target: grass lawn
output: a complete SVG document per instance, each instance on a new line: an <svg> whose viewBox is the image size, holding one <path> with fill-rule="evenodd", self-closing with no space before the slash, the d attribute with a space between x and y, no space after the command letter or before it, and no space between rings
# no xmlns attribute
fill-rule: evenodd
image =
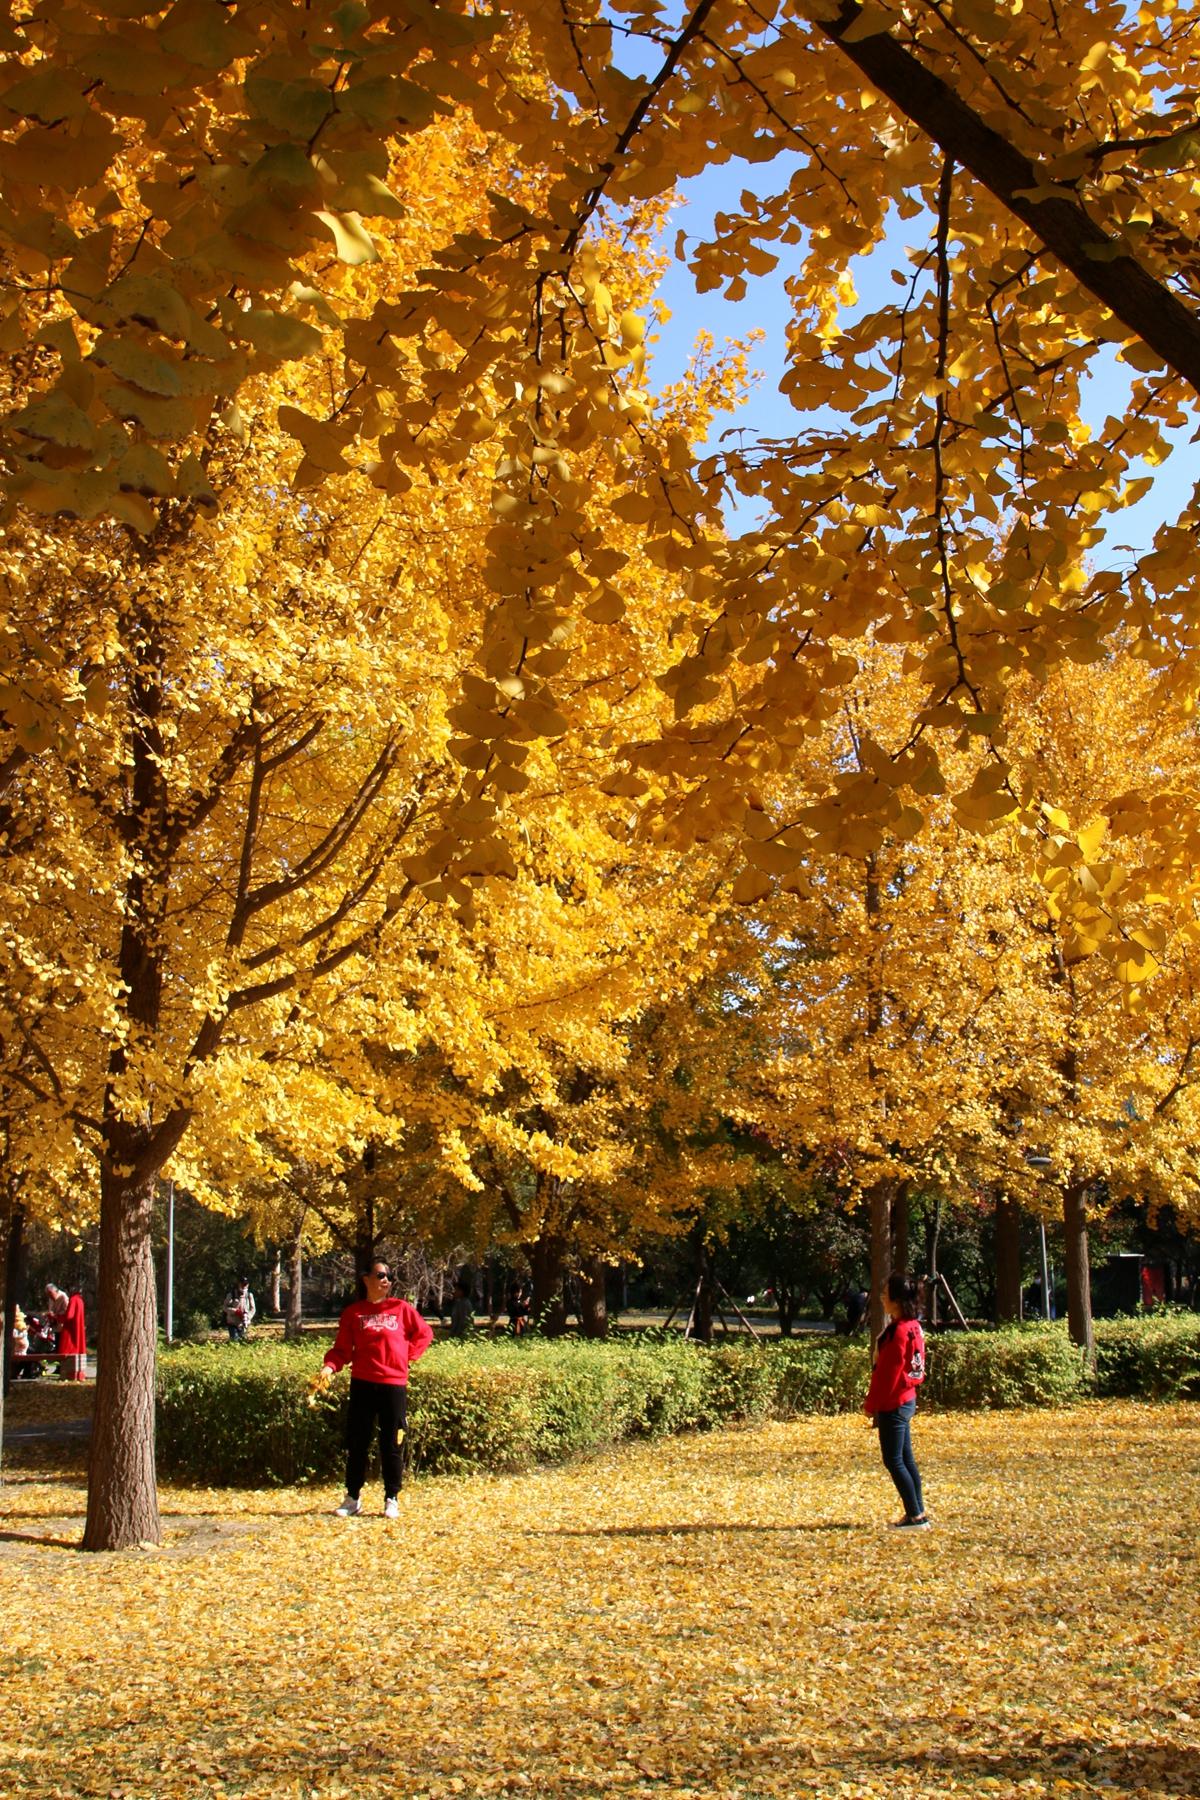
<svg viewBox="0 0 1200 1800"><path fill-rule="evenodd" d="M872 1436L858 1419L834 1418L648 1444L531 1476L428 1480L405 1489L400 1523L382 1521L377 1486L367 1492L372 1515L349 1523L329 1516L333 1491L218 1492L164 1489L164 1548L95 1558L76 1551L84 1502L76 1442L17 1458L0 1493L0 1588L4 1596L0 1796L244 1797L248 1800L515 1793L565 1800L795 1796L1194 1796L1200 1788L1200 1408L1116 1403L1063 1412L918 1418L916 1442L935 1530L921 1535L887 1530L897 1509Z"/></svg>

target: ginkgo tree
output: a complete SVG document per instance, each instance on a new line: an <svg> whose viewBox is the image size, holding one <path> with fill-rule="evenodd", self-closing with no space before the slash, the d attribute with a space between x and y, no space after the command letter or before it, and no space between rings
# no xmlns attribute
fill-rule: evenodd
<svg viewBox="0 0 1200 1800"><path fill-rule="evenodd" d="M165 471L120 484L129 422L168 443L171 483L196 481L186 426L233 396L256 361L313 352L321 328L337 334L356 376L330 409L291 419L315 481L367 448L384 464L454 465L494 430L500 500L483 659L488 678L519 681L529 646L549 645L574 614L609 602L610 559L586 523L575 453L603 436L631 451L623 515L642 524L657 559L688 576L694 608L670 682L681 724L658 758L689 790L681 830L737 803L757 769L819 725L848 677L834 641L856 615L889 624L923 679L913 724L931 744L967 729L992 747L959 800L964 823L1018 817L1038 857L1044 821L998 735L1003 690L1015 671L1093 655L1100 633L1174 593L1192 526L1188 512L1126 582L1088 562L1102 518L1131 499L1130 476L1194 402L1200 328L1185 296L1194 273L1190 32L1186 7L1162 22L1116 5L895 7L702 0L673 18L658 8L517 9L502 22L447 7L400 14L362 6L224 8L221 19L124 3L12 23L6 170L17 198L6 229L14 260L12 344L44 347L53 379L8 416L13 487L28 506L147 514ZM830 408L841 418L697 467L682 438L642 457L644 318L617 306L594 255L597 219L736 154L759 166L758 189L691 258L704 286L741 287L785 250L793 251L790 394L802 416ZM310 246L324 237L350 265L379 252L360 219L405 209L386 186L386 146L456 104L544 182L494 190L484 219L446 240L396 299L340 314L312 279ZM895 303L843 328L855 258L879 249L894 213L922 224ZM1082 379L1116 348L1133 374L1129 408L1098 431L1082 417ZM727 542L713 513L725 478L768 502L765 527ZM483 704L461 722L492 778L510 709ZM1105 899L1120 936L1142 929L1147 885L1133 874ZM832 810L850 832L907 783L898 774ZM128 297L141 279L175 283L189 318ZM1178 871L1173 844L1145 825L1147 883ZM551 675L542 693L510 696L529 726L557 712ZM109 187L95 229L86 200L127 156L134 188ZM45 194L61 190L82 212L50 213ZM416 368L396 366L401 343L420 347ZM1069 883L1084 923L1095 897ZM819 847L821 816L803 831Z"/></svg>
<svg viewBox="0 0 1200 1800"><path fill-rule="evenodd" d="M600 795L606 732L656 731L665 701L640 664L647 644L666 644L681 598L676 579L643 555L634 523L604 537L606 567L625 570L624 593L595 592L575 662L582 732L594 737L586 771L550 748L571 722L544 698L545 672L569 653L547 640L504 682L478 673L497 532L510 529L484 462L452 483L370 462L336 472L309 498L314 448L295 449L316 393L349 380L342 365L317 365L251 382L204 448L205 494L169 500L145 530L104 520L13 526L9 553L23 577L20 631L54 647L59 704L40 699L50 742L18 744L7 795L14 816L38 812L44 828L11 846L3 875L13 897L8 1015L16 1037L42 1052L30 1089L45 1114L98 1157L102 1295L98 1395L86 1540L94 1548L156 1537L151 1416L155 1311L149 1240L155 1180L194 1129L281 1139L306 1161L394 1136L396 1105L368 1064L374 1039L401 1055L434 1039L484 1086L494 1079L488 1035L468 1008L460 1020L442 933L472 933L479 887L514 883L528 866L533 889L557 895L552 874L532 875L542 850L504 796L561 807L567 829L607 836L604 817L582 819L598 800L626 835L637 828L626 794ZM398 166L414 192L436 186L443 218L482 203L495 151L460 122L431 130ZM738 377L723 367L667 396L646 434L700 437ZM595 246L597 262L644 299L653 276L645 232ZM361 277L378 294L426 251L438 215L428 206L425 224ZM599 445L578 498L600 551L604 493L616 478ZM483 755L461 730L487 707L497 735ZM425 994L420 974L442 955L448 973ZM517 938L538 920L516 907L506 929Z"/></svg>
<svg viewBox="0 0 1200 1800"><path fill-rule="evenodd" d="M747 904L816 858L849 857L851 878L922 820L1009 830L1071 946L1143 1006L1169 946L1188 942L1199 836L1191 788L1158 778L1103 802L1120 861L1023 751L1010 698L1121 641L1154 672L1149 701L1180 712L1194 701L1194 502L1123 570L1102 564L1097 546L1195 405L1200 359L1196 311L1194 11L951 0L943 7L703 0L688 8L523 5L499 16L456 5L84 0L8 13L0 94L0 271L7 386L0 448L11 512L0 769L7 818L38 816L65 852L36 892L43 915L65 921L51 958L14 897L26 1037L48 1055L38 1102L105 1139L109 1190L133 1196L183 1138L196 1078L251 1015L301 1034L309 993L428 905L475 910L474 887L512 877L520 861L507 819L590 704L576 645L616 630L613 669L654 677L674 716L601 736L615 794L670 847L740 844ZM697 460L689 421L655 408L647 384L647 285L626 279L612 248L630 211L645 221L678 180L737 155L756 165L755 187L689 259L702 287L738 292L778 256L791 256L788 391L796 433ZM132 1505L96 1497L90 1544L155 1535L146 1450L116 1452L117 1420L147 1416L150 1314L143 1201L109 1205L108 1265L133 1268L134 1349L105 1341L96 1456ZM906 721L861 768L821 767L822 747L860 671L851 643L867 636L897 647L911 700ZM857 259L884 253L897 218L912 228L893 304L851 312ZM665 637L625 622L638 576L614 520L671 597ZM1102 426L1087 418L1086 378L1118 356L1130 397ZM759 524L730 533L721 510L731 486L760 504ZM412 635L447 659L413 683ZM793 805L769 818L762 783L789 781ZM182 1020L182 1055L160 1056L163 1019ZM30 852L22 846L5 877L16 895ZM108 1046L87 1074L78 1044ZM457 629L435 622L451 591Z"/></svg>

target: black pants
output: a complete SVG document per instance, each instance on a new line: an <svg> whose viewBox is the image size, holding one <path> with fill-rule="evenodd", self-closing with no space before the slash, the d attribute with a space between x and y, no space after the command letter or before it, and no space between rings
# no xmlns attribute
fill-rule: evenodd
<svg viewBox="0 0 1200 1800"><path fill-rule="evenodd" d="M376 1419L379 1425L381 1466L386 1498L399 1494L403 1475L403 1455L398 1434L402 1433L406 1424L407 1387L403 1385L373 1382L351 1378L347 1432L348 1453L347 1458L346 1491L356 1498L362 1490Z"/></svg>

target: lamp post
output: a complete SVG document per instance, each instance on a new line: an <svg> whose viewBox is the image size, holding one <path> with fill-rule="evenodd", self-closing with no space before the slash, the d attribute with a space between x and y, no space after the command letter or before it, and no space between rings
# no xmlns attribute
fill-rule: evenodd
<svg viewBox="0 0 1200 1800"><path fill-rule="evenodd" d="M1041 1291L1042 1313L1044 1321L1049 1322L1051 1318L1051 1294L1049 1282L1049 1269L1045 1223L1044 1218L1039 1216L1041 1275ZM1052 1167L1051 1157L1025 1152L1025 1160L1032 1167L1048 1170Z"/></svg>

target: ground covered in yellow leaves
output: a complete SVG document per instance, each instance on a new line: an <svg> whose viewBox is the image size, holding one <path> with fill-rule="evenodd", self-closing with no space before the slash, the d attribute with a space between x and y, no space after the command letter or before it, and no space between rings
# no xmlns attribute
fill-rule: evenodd
<svg viewBox="0 0 1200 1800"><path fill-rule="evenodd" d="M613 1793L665 1800L810 1796L1194 1795L1200 1786L1200 1408L1113 1404L1057 1413L921 1417L916 1434L935 1531L920 1535L887 1530L896 1507L863 1422L839 1417L649 1444L530 1476L431 1480L407 1487L398 1524L372 1515L350 1523L331 1517L332 1491L223 1492L164 1490L164 1548L103 1558L77 1552L84 1492L76 1473L19 1468L0 1493L0 1582L4 1595L0 1795L331 1799L335 1796L525 1794L584 1800Z"/></svg>

